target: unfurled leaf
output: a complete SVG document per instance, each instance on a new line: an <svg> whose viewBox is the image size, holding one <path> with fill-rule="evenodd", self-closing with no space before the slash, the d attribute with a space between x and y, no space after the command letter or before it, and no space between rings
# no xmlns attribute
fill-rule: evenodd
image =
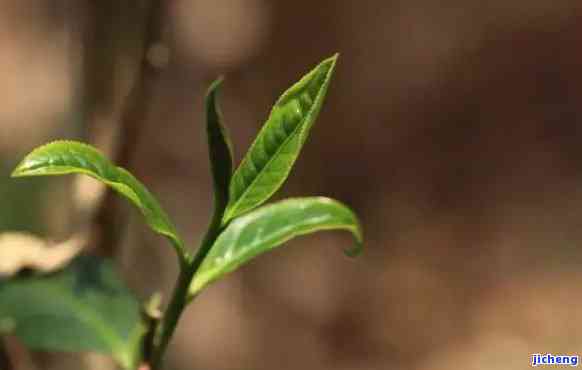
<svg viewBox="0 0 582 370"><path fill-rule="evenodd" d="M90 145L73 141L56 141L40 147L28 154L13 172L12 177L19 177L76 174L84 174L92 177L106 184L128 199L140 210L149 226L156 232L170 239L180 255L184 255L183 243L179 237L175 228L158 202L140 181L123 168L115 166L96 149Z"/></svg>
<svg viewBox="0 0 582 370"><path fill-rule="evenodd" d="M221 217L224 211L228 201L229 191L229 186L232 175L233 167L233 161L232 146L226 128L223 126L221 114L218 106L217 97L222 80L218 79L209 88L205 101L207 125L207 133L210 159L214 188L214 202L215 212Z"/></svg>
<svg viewBox="0 0 582 370"><path fill-rule="evenodd" d="M352 232L358 245L355 249L348 251L348 255L355 255L361 250L362 234L357 218L351 210L344 205L332 199L321 197L310 197L284 200L258 209L233 220L219 236L194 278L190 290L190 295L195 295L205 286L237 268L255 257L280 245L293 237L323 230L343 229Z"/></svg>
<svg viewBox="0 0 582 370"><path fill-rule="evenodd" d="M88 351L106 354L111 356L126 369L135 369L141 356L141 341L144 331L140 314L140 305L116 276L109 262L91 257L82 256L76 258L67 268L49 275L0 281L0 327L19 338L29 348L37 350L73 352Z"/></svg>
<svg viewBox="0 0 582 370"><path fill-rule="evenodd" d="M223 220L224 224L239 215L251 210L264 202L272 196L286 180L296 160L314 122L322 106L337 59L337 55L324 61L283 94L275 104L268 119L235 172L231 181L229 203Z"/></svg>

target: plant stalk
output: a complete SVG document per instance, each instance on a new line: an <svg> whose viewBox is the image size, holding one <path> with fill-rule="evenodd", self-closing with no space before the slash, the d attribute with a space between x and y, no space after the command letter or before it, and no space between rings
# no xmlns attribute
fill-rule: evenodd
<svg viewBox="0 0 582 370"><path fill-rule="evenodd" d="M215 211L212 221L198 250L191 262L182 263L177 281L172 296L171 300L158 327L154 341L154 345L151 363L151 370L161 370L164 355L176 328L178 321L187 305L194 297L189 297L189 290L191 282L193 278L221 231L222 212Z"/></svg>

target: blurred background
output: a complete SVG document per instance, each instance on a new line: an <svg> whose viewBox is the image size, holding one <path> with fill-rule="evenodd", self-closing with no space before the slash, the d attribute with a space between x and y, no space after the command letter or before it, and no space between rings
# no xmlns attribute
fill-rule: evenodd
<svg viewBox="0 0 582 370"><path fill-rule="evenodd" d="M342 53L323 111L286 187L276 196L328 195L346 202L361 215L367 240L365 253L357 260L346 259L341 252L351 241L344 233L323 233L299 239L251 263L208 289L187 311L172 344L167 368L176 370L303 369L365 370L528 369L530 353L582 354L582 252L578 246L582 238L582 10L577 0L470 0L441 2L436 0L288 1L248 0L100 0L0 0L0 230L30 231L53 240L64 240L92 219L111 228L129 223L115 243L94 242L107 247L97 252L114 257L129 285L144 299L157 290L169 292L177 273L172 249L146 228L136 212L118 204L105 211L100 205L100 188L91 181L69 178L10 180L7 175L23 154L52 139L69 138L89 141L132 170L157 195L189 243L197 245L211 212L211 188L201 99L207 86L217 75L226 75L220 100L239 161L280 93L318 62L336 52ZM32 369L113 369L106 359L96 356L32 354L26 366ZM126 215L119 223L111 214Z"/></svg>

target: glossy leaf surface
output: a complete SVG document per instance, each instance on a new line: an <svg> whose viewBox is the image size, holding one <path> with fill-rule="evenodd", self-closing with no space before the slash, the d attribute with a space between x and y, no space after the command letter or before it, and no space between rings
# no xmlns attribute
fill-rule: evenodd
<svg viewBox="0 0 582 370"><path fill-rule="evenodd" d="M147 190L145 186L126 170L113 164L96 149L90 145L73 141L56 141L40 147L28 154L13 172L12 177L19 177L76 174L85 174L105 183L132 202L140 210L149 226L156 232L170 239L179 253L183 255L183 244L169 218L153 195Z"/></svg>
<svg viewBox="0 0 582 370"><path fill-rule="evenodd" d="M36 350L73 352L86 351L98 352L112 356L126 369L134 369L140 357L140 342L144 331L141 321L139 304L129 291L116 276L109 262L96 258L83 256L77 258L65 269L49 275L0 281L0 330L16 335L26 346Z"/></svg>
<svg viewBox="0 0 582 370"><path fill-rule="evenodd" d="M225 127L223 126L221 113L218 105L217 96L222 80L218 79L209 88L205 101L207 126L207 133L210 159L214 188L214 202L215 212L221 216L228 202L229 190L229 186L232 175L233 167L233 162L232 145Z"/></svg>
<svg viewBox="0 0 582 370"><path fill-rule="evenodd" d="M233 176L230 188L230 197L227 209L223 220L224 224L239 215L249 211L266 201L277 191L287 178L314 123L322 106L337 59L337 55L324 61L284 93L275 104L267 121L262 128Z"/></svg>
<svg viewBox="0 0 582 370"><path fill-rule="evenodd" d="M208 284L216 280L257 256L272 249L297 236L311 233L322 230L344 229L351 232L356 240L357 247L347 252L350 256L361 252L362 232L357 219L353 212L346 206L332 199L321 197L302 198L290 199L265 206L241 216L230 223L218 238L194 278L190 290L191 295L195 294Z"/></svg>

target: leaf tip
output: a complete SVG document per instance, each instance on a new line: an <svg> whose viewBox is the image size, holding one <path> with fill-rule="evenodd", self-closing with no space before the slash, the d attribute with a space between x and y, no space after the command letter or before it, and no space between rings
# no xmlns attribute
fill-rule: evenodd
<svg viewBox="0 0 582 370"><path fill-rule="evenodd" d="M331 68L329 69L334 69L340 56L340 54L341 53L337 52L325 60L324 61L323 63L327 64L331 64Z"/></svg>
<svg viewBox="0 0 582 370"><path fill-rule="evenodd" d="M16 178L23 177L27 176L27 171L26 158L18 164L11 173L10 176L12 178Z"/></svg>
<svg viewBox="0 0 582 370"><path fill-rule="evenodd" d="M11 173L9 177L14 178L24 177L28 176L30 171L30 164L28 159L34 151L24 157Z"/></svg>
<svg viewBox="0 0 582 370"><path fill-rule="evenodd" d="M17 167L11 172L10 177L13 178L17 178L22 176L20 171L19 167Z"/></svg>
<svg viewBox="0 0 582 370"><path fill-rule="evenodd" d="M364 247L364 241L363 232L361 227L357 218L355 222L356 226L352 231L355 241L355 245L351 248L344 251L345 255L351 258L357 257L363 253Z"/></svg>
<svg viewBox="0 0 582 370"><path fill-rule="evenodd" d="M28 153L21 161L12 172L10 177L13 178L33 176L37 176L45 174L38 166L38 157L55 148L56 147L70 145L81 146L85 148L93 148L83 143L71 140L56 140L37 147Z"/></svg>
<svg viewBox="0 0 582 370"><path fill-rule="evenodd" d="M210 85L207 91L207 96L209 96L217 93L220 89L224 80L224 76L220 75L222 76L217 77Z"/></svg>
<svg viewBox="0 0 582 370"><path fill-rule="evenodd" d="M212 114L209 112L214 112L213 115L216 115L218 110L217 103L217 96L220 91L224 78L220 76L212 82L208 88L206 92L205 99L205 104L208 115Z"/></svg>
<svg viewBox="0 0 582 370"><path fill-rule="evenodd" d="M355 246L344 251L345 255L351 258L354 258L362 254L363 250L363 242L360 240L358 240Z"/></svg>

